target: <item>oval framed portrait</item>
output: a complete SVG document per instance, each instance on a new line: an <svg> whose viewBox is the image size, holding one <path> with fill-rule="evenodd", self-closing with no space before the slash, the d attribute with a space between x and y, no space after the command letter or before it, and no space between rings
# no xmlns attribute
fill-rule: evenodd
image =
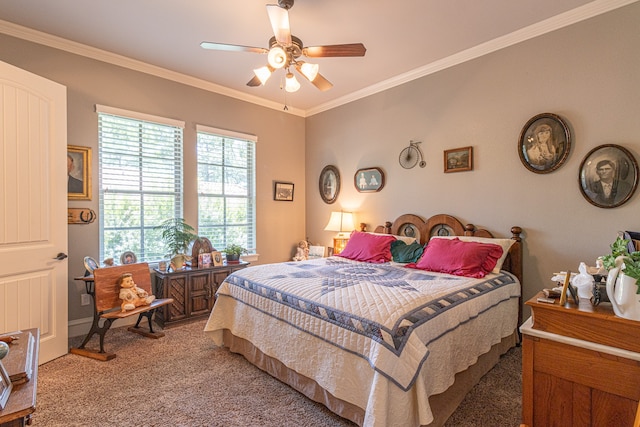
<svg viewBox="0 0 640 427"><path fill-rule="evenodd" d="M133 264L137 263L137 258L134 252L130 251L126 251L121 255L120 259L120 263L123 265L128 264Z"/></svg>
<svg viewBox="0 0 640 427"><path fill-rule="evenodd" d="M322 199L325 203L330 204L334 203L337 199L340 189L340 175L337 168L332 165L326 165L321 172L319 180L319 191Z"/></svg>
<svg viewBox="0 0 640 427"><path fill-rule="evenodd" d="M615 208L627 202L635 192L638 182L638 165L631 152L621 146L613 144L605 144L591 150L582 161L579 172L579 184L582 194L590 204L603 208Z"/></svg>
<svg viewBox="0 0 640 427"><path fill-rule="evenodd" d="M568 126L560 116L550 113L542 113L531 118L524 126L520 134L518 145L518 150L519 156L524 166L529 170L535 173L542 174L549 173L557 169L562 166L568 157L571 147L571 134Z"/></svg>

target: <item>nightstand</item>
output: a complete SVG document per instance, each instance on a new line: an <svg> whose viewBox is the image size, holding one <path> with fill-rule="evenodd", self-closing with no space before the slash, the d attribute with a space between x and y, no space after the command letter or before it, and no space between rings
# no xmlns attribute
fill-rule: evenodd
<svg viewBox="0 0 640 427"><path fill-rule="evenodd" d="M640 394L640 322L621 318L614 315L610 302L594 306L586 299L581 299L579 305L569 301L565 305L542 303L537 300L541 293L525 303L531 307L532 315L520 328L523 336L523 361L522 365L523 397L523 423L531 427L552 425L575 426L633 425Z"/></svg>
<svg viewBox="0 0 640 427"><path fill-rule="evenodd" d="M349 237L334 237L333 240L333 246L334 248L333 255L338 255L345 248L348 241L349 241Z"/></svg>

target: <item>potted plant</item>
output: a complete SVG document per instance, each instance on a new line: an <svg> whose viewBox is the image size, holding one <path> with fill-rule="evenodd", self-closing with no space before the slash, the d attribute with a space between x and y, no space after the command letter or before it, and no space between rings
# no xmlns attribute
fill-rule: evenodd
<svg viewBox="0 0 640 427"><path fill-rule="evenodd" d="M248 252L247 251L247 250L240 245L236 244L231 244L226 247L224 251L226 254L227 262L232 262L230 263L238 262L241 255Z"/></svg>
<svg viewBox="0 0 640 427"><path fill-rule="evenodd" d="M169 218L153 229L161 230L161 236L166 246L169 248L170 252L169 256L174 256L178 254L185 254L191 241L198 240L199 236L195 233L195 229L185 222L184 218Z"/></svg>
<svg viewBox="0 0 640 427"><path fill-rule="evenodd" d="M607 279L606 290L614 312L617 316L633 320L640 321L640 288L638 283L640 280L640 252L636 251L629 251L628 246L629 240L619 237L615 241L611 246L611 253L603 257L603 266L609 270Z"/></svg>
<svg viewBox="0 0 640 427"><path fill-rule="evenodd" d="M640 282L640 251L629 252L628 248L630 240L618 236L616 240L610 245L611 253L602 257L603 265L609 271L616 268L616 259L619 257L623 257L624 267L623 271L625 275L630 276ZM640 286L639 288L637 293L640 293Z"/></svg>

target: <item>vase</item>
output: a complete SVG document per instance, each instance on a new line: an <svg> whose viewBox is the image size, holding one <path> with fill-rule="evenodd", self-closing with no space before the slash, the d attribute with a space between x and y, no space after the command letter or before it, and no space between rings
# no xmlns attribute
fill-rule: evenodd
<svg viewBox="0 0 640 427"><path fill-rule="evenodd" d="M612 304L613 309L616 316L632 320L640 320L640 294L637 293L638 287L637 280L621 272L625 257L621 256L615 259L616 267L610 270L608 275L606 288L608 297Z"/></svg>

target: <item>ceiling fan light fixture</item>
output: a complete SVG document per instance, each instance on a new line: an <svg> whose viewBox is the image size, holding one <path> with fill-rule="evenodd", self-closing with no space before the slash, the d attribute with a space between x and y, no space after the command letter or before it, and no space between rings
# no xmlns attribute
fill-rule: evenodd
<svg viewBox="0 0 640 427"><path fill-rule="evenodd" d="M267 59L269 64L275 69L283 68L287 62L287 55L285 51L282 47L278 46L273 46L269 51Z"/></svg>
<svg viewBox="0 0 640 427"><path fill-rule="evenodd" d="M317 76L319 72L319 66L318 64L314 64L303 62L302 62L299 68L299 70L309 81L313 82Z"/></svg>
<svg viewBox="0 0 640 427"><path fill-rule="evenodd" d="M299 90L300 88L300 84L295 77L293 73L289 72L287 72L285 82L285 90L288 92L295 92Z"/></svg>
<svg viewBox="0 0 640 427"><path fill-rule="evenodd" d="M265 85L268 80L270 77L273 71L273 69L268 66L264 66L253 70L255 75L260 81L262 85Z"/></svg>

